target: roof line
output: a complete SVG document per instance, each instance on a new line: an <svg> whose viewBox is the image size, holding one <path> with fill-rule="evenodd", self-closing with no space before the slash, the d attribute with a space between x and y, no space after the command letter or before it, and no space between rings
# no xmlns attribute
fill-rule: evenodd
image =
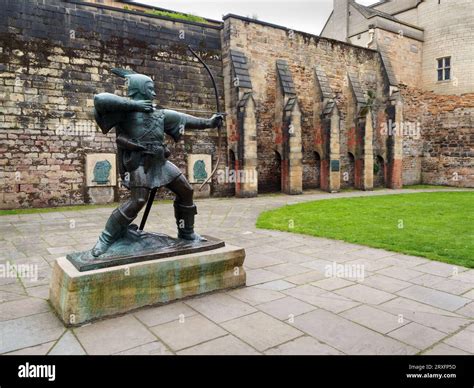
<svg viewBox="0 0 474 388"><path fill-rule="evenodd" d="M329 22L329 21L333 15L334 14L334 10L333 10L326 21L326 22L322 29L320 33L322 35Z"/></svg>
<svg viewBox="0 0 474 388"><path fill-rule="evenodd" d="M351 0L350 2L352 6L358 10L366 19L371 19L375 17L379 17L384 18L391 21L422 31L424 31L424 29L412 24L406 22L399 19L392 15L382 11L374 9L369 9L369 7L361 5L354 0Z"/></svg>
<svg viewBox="0 0 474 388"><path fill-rule="evenodd" d="M301 34L305 36L336 43L348 46L359 49L376 53L377 50L364 47L360 46L347 42L320 36L302 31L292 29L287 27L266 22L246 17L230 13L222 17L224 21L229 18L235 18L246 22L258 24L286 31L291 31Z"/></svg>

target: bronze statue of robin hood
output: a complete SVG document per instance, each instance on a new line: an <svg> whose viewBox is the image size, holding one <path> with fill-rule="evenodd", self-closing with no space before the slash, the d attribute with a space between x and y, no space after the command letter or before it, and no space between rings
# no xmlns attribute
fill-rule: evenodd
<svg viewBox="0 0 474 388"><path fill-rule="evenodd" d="M130 198L113 211L92 251L93 257L98 257L106 252L111 245L121 237L146 203L150 196L159 187L166 187L176 195L174 202L175 215L178 228L178 238L197 241L204 241L202 237L194 231L194 218L197 212L193 199L193 189L178 167L166 159L171 155L165 144L165 133L177 141L186 129L202 129L219 127L223 119L222 114L215 114L208 120L171 110L154 108L152 101L155 97L154 82L150 77L129 70L113 69L112 73L128 79L128 99L109 93L101 93L94 97L95 118L104 135L115 127L118 152L118 168L123 183L130 191Z"/></svg>

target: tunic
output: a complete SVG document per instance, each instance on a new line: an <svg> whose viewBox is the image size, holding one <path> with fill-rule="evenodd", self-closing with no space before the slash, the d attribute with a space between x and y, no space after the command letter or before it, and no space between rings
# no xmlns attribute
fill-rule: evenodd
<svg viewBox="0 0 474 388"><path fill-rule="evenodd" d="M94 103L95 107L94 113L96 121L104 134L115 126L117 138L123 138L134 144L146 147L146 151L139 150L126 144L118 144L118 166L122 179L129 177L128 187L136 187L157 188L167 185L182 174L178 167L168 161L169 151L164 142L165 133L170 136L177 142L186 127L187 115L172 110L162 109L156 109L151 112L143 112L131 111L128 107L128 100L118 96L107 93L103 93L95 97Z"/></svg>
<svg viewBox="0 0 474 388"><path fill-rule="evenodd" d="M167 159L169 152L164 143L164 135L166 134L172 137L175 141L179 140L182 130L184 130L186 123L185 115L175 111L159 109L150 113L134 112L128 113L128 118L117 127L117 135L124 135L133 142L147 147L147 151L136 151L124 149L120 150L122 154L120 158L125 172L130 172L130 188L137 187L145 187L150 189L162 187L170 183L182 174L181 170Z"/></svg>

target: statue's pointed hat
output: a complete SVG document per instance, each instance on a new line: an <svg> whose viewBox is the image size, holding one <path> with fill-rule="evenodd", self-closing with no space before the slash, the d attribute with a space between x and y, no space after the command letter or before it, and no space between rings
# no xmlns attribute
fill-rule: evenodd
<svg viewBox="0 0 474 388"><path fill-rule="evenodd" d="M115 68L110 70L112 73L128 80L128 96L132 96L136 94L136 93L145 94L145 87L146 83L150 82L154 84L154 81L149 77L145 75L136 73L132 70Z"/></svg>

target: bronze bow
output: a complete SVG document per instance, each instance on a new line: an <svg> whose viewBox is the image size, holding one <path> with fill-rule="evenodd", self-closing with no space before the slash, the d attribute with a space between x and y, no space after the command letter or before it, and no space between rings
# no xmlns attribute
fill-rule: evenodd
<svg viewBox="0 0 474 388"><path fill-rule="evenodd" d="M220 104L216 82L214 77L209 67L195 51L188 45L187 47L190 51L198 60L204 67L208 73L211 79L214 90L215 95L216 109L216 114L221 114ZM222 149L221 139L221 135L222 121L220 121L217 128L218 130L218 142L217 159L216 164L210 176L203 182L199 188L200 192L206 183L207 184L216 172L220 162L220 157Z"/></svg>

